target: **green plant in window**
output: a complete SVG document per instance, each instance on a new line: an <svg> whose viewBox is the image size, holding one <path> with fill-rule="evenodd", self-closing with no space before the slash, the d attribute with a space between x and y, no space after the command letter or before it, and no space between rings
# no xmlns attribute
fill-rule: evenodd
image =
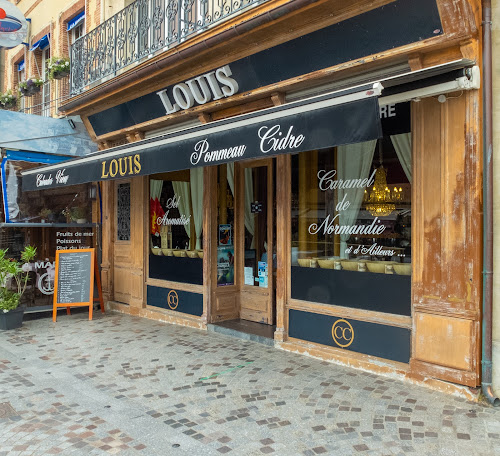
<svg viewBox="0 0 500 456"><path fill-rule="evenodd" d="M87 211L85 207L79 206L74 207L70 208L69 213L70 217L72 221L80 221L86 219L86 217Z"/></svg>

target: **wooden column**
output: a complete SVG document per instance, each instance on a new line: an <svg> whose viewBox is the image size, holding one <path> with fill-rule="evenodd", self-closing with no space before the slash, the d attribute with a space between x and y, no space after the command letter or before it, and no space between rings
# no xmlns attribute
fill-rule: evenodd
<svg viewBox="0 0 500 456"><path fill-rule="evenodd" d="M276 160L276 198L277 202L276 207L276 234L277 270L276 293L276 330L274 336L275 340L280 341L286 340L287 336L288 321L287 306L290 295L291 285L290 273L291 269L291 156L287 154L285 155L279 155Z"/></svg>
<svg viewBox="0 0 500 456"><path fill-rule="evenodd" d="M216 268L216 249L215 240L217 236L217 192L215 191L217 187L217 166L203 167L203 186L204 190L203 195L203 248L204 252L203 261L203 307L202 322L206 324L211 322L212 294L212 287L214 274L213 269Z"/></svg>
<svg viewBox="0 0 500 456"><path fill-rule="evenodd" d="M146 306L145 297L145 277L144 273L145 267L144 244L149 238L147 229L148 225L148 210L149 206L146 202L146 198L149 194L146 187L148 177L143 176L131 179L131 257L130 280L131 278L130 297L130 307L142 308Z"/></svg>
<svg viewBox="0 0 500 456"><path fill-rule="evenodd" d="M481 253L482 238L481 227L481 152L479 143L480 113L479 91L474 90L449 95L446 102L440 103L434 98L427 98L412 105L413 155L412 197L413 327L413 353L411 367L414 373L472 386L479 385L480 355Z"/></svg>
<svg viewBox="0 0 500 456"><path fill-rule="evenodd" d="M101 269L102 285L104 301L109 301L114 299L113 280L113 268L114 236L115 215L114 194L114 182L109 181L100 183L102 196L102 211L103 215L102 220L101 234L102 240L102 256Z"/></svg>

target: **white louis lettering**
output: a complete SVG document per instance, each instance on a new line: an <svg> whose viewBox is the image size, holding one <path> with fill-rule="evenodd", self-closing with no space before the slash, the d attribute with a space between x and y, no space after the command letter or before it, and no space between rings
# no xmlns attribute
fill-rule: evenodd
<svg viewBox="0 0 500 456"><path fill-rule="evenodd" d="M192 107L195 102L201 105L213 100L217 100L222 98L231 96L238 92L239 86L236 80L232 77L232 72L228 64L215 70L181 83L174 85L172 90L166 89L160 90L157 94L162 102L167 114L171 114L183 109L188 109ZM170 101L172 97L174 102Z"/></svg>
<svg viewBox="0 0 500 456"><path fill-rule="evenodd" d="M260 143L260 149L262 153L265 153L281 151L288 149L296 149L302 144L305 138L301 133L297 136L292 134L293 126L290 127L287 133L283 136L280 125L275 125L271 127L264 126L259 129L258 135L261 140Z"/></svg>

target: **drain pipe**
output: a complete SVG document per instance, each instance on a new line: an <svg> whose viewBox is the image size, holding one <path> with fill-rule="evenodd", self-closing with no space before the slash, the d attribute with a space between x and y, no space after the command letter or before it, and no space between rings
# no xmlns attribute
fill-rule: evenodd
<svg viewBox="0 0 500 456"><path fill-rule="evenodd" d="M486 399L494 406L500 406L500 401L493 392L492 387L492 336L493 292L493 165L492 160L493 154L492 141L493 137L492 130L493 126L492 117L492 31L491 0L482 0L483 53L483 173L483 271L483 307L482 330L482 392Z"/></svg>

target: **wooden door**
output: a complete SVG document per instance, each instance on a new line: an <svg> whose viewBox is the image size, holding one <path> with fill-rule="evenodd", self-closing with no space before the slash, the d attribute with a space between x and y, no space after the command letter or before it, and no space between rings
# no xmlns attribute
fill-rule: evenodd
<svg viewBox="0 0 500 456"><path fill-rule="evenodd" d="M239 164L234 171L238 172L236 199L236 272L240 286L240 318L262 323L273 324L274 317L273 313L275 297L274 290L275 251L274 202L273 163L272 159L265 159Z"/></svg>
<svg viewBox="0 0 500 456"><path fill-rule="evenodd" d="M113 183L115 206L113 233L113 282L114 300L123 303L136 307L142 307L144 303L144 242L148 217L148 207L144 205L146 179L141 177L126 181L117 181Z"/></svg>

